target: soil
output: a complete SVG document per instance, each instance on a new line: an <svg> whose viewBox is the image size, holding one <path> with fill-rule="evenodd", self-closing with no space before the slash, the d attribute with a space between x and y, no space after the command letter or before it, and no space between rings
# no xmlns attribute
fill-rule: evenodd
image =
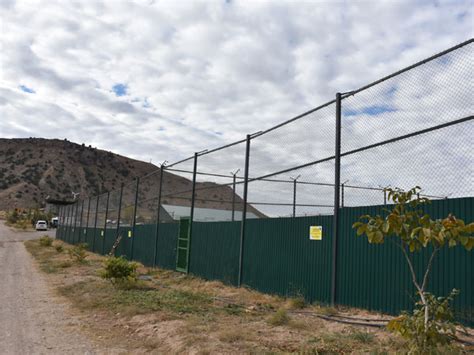
<svg viewBox="0 0 474 355"><path fill-rule="evenodd" d="M0 354L94 354L102 351L86 337L81 332L81 321L71 313L68 306L52 292L42 274L34 264L32 257L26 250L23 241L38 238L46 234L53 237L54 230L46 232L31 232L16 231L6 226L3 221L0 221L0 259L2 266L0 270L0 277L2 288L0 295Z"/></svg>

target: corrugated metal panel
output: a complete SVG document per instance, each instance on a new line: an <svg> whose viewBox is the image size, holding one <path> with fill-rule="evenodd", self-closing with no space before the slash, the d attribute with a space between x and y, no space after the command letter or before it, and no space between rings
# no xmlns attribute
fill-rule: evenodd
<svg viewBox="0 0 474 355"><path fill-rule="evenodd" d="M158 267L175 270L176 265L176 252L178 232L178 223L161 223L159 228L159 232L157 248L157 257L156 264Z"/></svg>
<svg viewBox="0 0 474 355"><path fill-rule="evenodd" d="M370 245L365 237L357 237L351 226L363 214L383 214L383 206L362 207L346 208L341 210L341 240L338 251L338 269L337 300L339 304L375 310L393 314L397 314L402 310L411 309L416 292L412 284L407 264L400 250L390 242L382 245ZM455 301L455 307L459 319L465 323L472 322L474 304L473 281L474 259L471 254L458 247L450 249L446 248L441 251L435 261L431 275L429 291L437 295L446 295L454 288L460 289L461 293ZM472 221L474 216L474 198L458 199L433 201L425 210L434 218L442 218L451 213L466 221ZM418 279L422 277L422 273L428 261L430 250L412 254Z"/></svg>
<svg viewBox="0 0 474 355"><path fill-rule="evenodd" d="M147 266L153 266L154 250L156 230L156 225L138 225L135 227L134 246L134 259L142 263Z"/></svg>
<svg viewBox="0 0 474 355"><path fill-rule="evenodd" d="M303 294L309 301L330 302L331 248L332 222L332 216L267 219L251 220L247 221L247 225L244 254L243 283L263 292L285 295ZM309 230L311 225L319 225L323 227L323 237L321 241L309 240Z"/></svg>
<svg viewBox="0 0 474 355"><path fill-rule="evenodd" d="M193 233L191 241L190 272L206 279L217 279L229 284L237 285L239 258L240 222L193 222Z"/></svg>

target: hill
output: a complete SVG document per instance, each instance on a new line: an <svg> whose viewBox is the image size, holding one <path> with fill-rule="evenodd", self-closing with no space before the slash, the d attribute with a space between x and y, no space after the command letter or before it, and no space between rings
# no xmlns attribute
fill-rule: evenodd
<svg viewBox="0 0 474 355"><path fill-rule="evenodd" d="M107 191L120 188L121 183L129 184L135 179L159 170L155 165L84 145L74 143L66 140L33 138L17 139L0 139L0 211L18 207L43 207L46 198L58 200L73 200L73 193L79 193L81 197L98 195ZM197 184L196 207L214 208L230 210L233 192L230 187L217 185L209 182ZM190 206L190 192L178 193L184 191L191 191L192 181L183 177L164 171L163 203L184 206ZM140 199L150 198L150 202L145 204L153 205L152 200L157 195L159 179L156 173L154 178L142 179L140 183ZM130 200L130 188L124 195L125 199ZM236 195L236 202L241 205L242 199ZM254 208L249 207L249 211L259 214Z"/></svg>

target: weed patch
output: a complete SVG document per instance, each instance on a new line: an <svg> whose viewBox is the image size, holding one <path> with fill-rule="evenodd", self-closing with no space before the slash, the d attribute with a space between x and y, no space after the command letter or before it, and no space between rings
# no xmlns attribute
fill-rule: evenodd
<svg viewBox="0 0 474 355"><path fill-rule="evenodd" d="M42 236L39 240L40 245L44 247L48 247L52 246L53 240L53 239L46 235L44 236Z"/></svg>
<svg viewBox="0 0 474 355"><path fill-rule="evenodd" d="M276 326L281 326L287 324L290 320L286 310L282 308L280 308L268 319L268 323L271 325Z"/></svg>

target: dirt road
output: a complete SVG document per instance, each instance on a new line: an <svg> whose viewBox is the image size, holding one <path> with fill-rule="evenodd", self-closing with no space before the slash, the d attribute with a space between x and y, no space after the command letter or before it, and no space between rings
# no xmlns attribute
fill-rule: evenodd
<svg viewBox="0 0 474 355"><path fill-rule="evenodd" d="M23 241L40 237L45 234L54 235L55 231L41 232L17 232L4 225L4 221L0 221L0 354L93 354L99 352L79 330L79 320L70 314L67 305L52 293L40 272L34 264L32 258L25 248Z"/></svg>

